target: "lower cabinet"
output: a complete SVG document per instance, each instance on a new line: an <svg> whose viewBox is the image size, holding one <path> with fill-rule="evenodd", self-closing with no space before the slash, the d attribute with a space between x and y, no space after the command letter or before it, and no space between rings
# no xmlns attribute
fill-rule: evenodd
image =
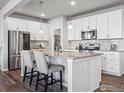
<svg viewBox="0 0 124 93"><path fill-rule="evenodd" d="M124 52L101 52L103 53L102 58L101 57L102 62L101 66L103 73L112 74L110 75L120 76L124 74L124 68L123 70L124 65L123 60L124 62Z"/></svg>

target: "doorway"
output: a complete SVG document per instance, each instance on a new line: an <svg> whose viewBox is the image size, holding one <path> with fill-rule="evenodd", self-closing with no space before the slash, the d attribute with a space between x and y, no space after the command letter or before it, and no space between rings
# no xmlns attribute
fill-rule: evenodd
<svg viewBox="0 0 124 93"><path fill-rule="evenodd" d="M58 51L59 50L61 49L61 30L60 29L56 29L55 31L54 29L54 50Z"/></svg>

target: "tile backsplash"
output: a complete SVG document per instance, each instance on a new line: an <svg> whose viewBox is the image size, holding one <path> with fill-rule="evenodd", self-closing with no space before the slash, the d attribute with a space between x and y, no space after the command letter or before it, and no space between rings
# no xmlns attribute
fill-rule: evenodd
<svg viewBox="0 0 124 93"><path fill-rule="evenodd" d="M71 41L71 49L76 49L74 48L80 44L78 43L82 43L83 46L87 45L85 44L90 44L99 43L100 45L100 50L104 50L109 51L110 50L110 46L111 44L115 44L119 46L119 41L121 40L84 40L80 41Z"/></svg>
<svg viewBox="0 0 124 93"><path fill-rule="evenodd" d="M41 47L48 48L48 42L36 41L31 41L31 49L39 49L40 47L41 44L43 46Z"/></svg>

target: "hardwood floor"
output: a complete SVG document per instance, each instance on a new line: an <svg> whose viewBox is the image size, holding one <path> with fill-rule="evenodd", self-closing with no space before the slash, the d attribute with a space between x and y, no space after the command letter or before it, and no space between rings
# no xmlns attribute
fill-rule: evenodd
<svg viewBox="0 0 124 93"><path fill-rule="evenodd" d="M34 92L34 89L35 83L34 81L31 87L30 88L28 81L29 83L29 78L28 80L27 78L25 83L22 82L22 78L20 76L20 71L18 70L16 71L4 72L0 71L0 92ZM120 77L113 76L105 74L102 74L102 79L101 86L100 88L95 91L97 92L124 92L124 76ZM65 86L64 89L61 91L59 86L57 85L59 84L54 84L56 85L50 86L49 85L48 92L65 92L67 91L67 89ZM38 92L42 92L44 91L44 87L41 85L39 85Z"/></svg>
<svg viewBox="0 0 124 93"><path fill-rule="evenodd" d="M110 75L104 74L102 74L102 78L101 87L100 88L95 91L97 92L124 92L124 75L120 77Z"/></svg>

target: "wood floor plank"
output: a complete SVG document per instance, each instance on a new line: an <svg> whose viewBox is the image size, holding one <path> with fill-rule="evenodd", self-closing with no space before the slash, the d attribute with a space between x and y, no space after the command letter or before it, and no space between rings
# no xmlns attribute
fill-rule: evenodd
<svg viewBox="0 0 124 93"><path fill-rule="evenodd" d="M20 75L20 70L15 70L17 71L4 72L0 71L0 92L34 92L35 90L35 83L36 85L35 79L33 82L31 88L29 85L29 78L28 80L27 78L25 83L22 82L22 79ZM112 76L113 75L102 74L102 78L101 87L96 90L95 92L124 92L124 75L120 77ZM65 92L67 91L67 89L65 86L62 91L61 91L59 86L58 84L54 84L54 85L48 87L48 92ZM40 84L37 92L44 92L44 87L41 85Z"/></svg>

